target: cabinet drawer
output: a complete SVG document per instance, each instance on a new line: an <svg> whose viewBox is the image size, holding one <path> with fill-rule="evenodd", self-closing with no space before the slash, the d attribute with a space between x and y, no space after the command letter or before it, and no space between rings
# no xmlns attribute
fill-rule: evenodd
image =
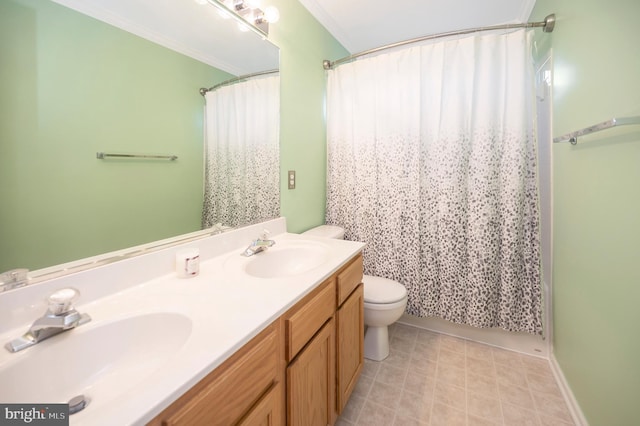
<svg viewBox="0 0 640 426"><path fill-rule="evenodd" d="M311 295L309 300L304 299L298 304L300 308L293 308L293 311L285 317L286 348L287 362L291 361L328 319L333 316L336 308L335 301L335 280L331 279L320 286L320 290Z"/></svg>
<svg viewBox="0 0 640 426"><path fill-rule="evenodd" d="M363 258L360 253L350 264L337 275L337 303L339 307L360 283L362 283L363 277Z"/></svg>
<svg viewBox="0 0 640 426"><path fill-rule="evenodd" d="M277 379L276 375L278 370L278 334L275 327L271 326L271 330L248 344L248 351L242 353L240 357L234 358L232 362L223 364L195 388L184 396L184 403L179 399L175 405L181 407L162 421L162 426L229 425L237 423L265 393Z"/></svg>

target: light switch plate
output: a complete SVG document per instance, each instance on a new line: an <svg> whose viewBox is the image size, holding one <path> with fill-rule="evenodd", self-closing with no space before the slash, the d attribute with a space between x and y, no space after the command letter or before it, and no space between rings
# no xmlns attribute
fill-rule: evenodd
<svg viewBox="0 0 640 426"><path fill-rule="evenodd" d="M295 189L295 176L296 172L293 170L289 170L287 173L288 189Z"/></svg>

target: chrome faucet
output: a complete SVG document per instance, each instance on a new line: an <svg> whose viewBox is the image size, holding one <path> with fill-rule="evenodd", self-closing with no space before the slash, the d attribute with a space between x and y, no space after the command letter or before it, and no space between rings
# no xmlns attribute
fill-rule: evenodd
<svg viewBox="0 0 640 426"><path fill-rule="evenodd" d="M257 239L252 242L245 250L241 255L248 257L252 256L271 247L275 244L274 240L267 239L270 232L265 229L262 235Z"/></svg>
<svg viewBox="0 0 640 426"><path fill-rule="evenodd" d="M79 295L78 291L72 288L66 288L55 292L48 297L48 308L45 314L34 322L29 329L24 335L9 342L4 346L11 352L17 352L26 348L34 345L48 338L91 321L90 315L84 314L80 314L72 305Z"/></svg>

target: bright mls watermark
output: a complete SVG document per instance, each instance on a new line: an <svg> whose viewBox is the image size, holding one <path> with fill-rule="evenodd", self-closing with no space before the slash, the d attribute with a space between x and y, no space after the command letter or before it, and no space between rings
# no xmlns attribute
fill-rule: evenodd
<svg viewBox="0 0 640 426"><path fill-rule="evenodd" d="M30 425L37 426L69 426L69 404L0 404L0 426Z"/></svg>

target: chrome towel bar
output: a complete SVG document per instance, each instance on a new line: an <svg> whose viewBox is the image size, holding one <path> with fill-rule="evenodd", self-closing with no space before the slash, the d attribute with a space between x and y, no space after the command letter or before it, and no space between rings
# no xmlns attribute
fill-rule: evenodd
<svg viewBox="0 0 640 426"><path fill-rule="evenodd" d="M157 155L135 154L127 154L113 153L97 152L95 156L99 159L116 158L131 158L154 159L165 159L173 161L177 160L179 156L173 155Z"/></svg>
<svg viewBox="0 0 640 426"><path fill-rule="evenodd" d="M569 141L572 145L576 145L578 137L603 130L618 126L627 125L640 125L640 116L613 118L612 119L586 128L559 136L553 139L554 143Z"/></svg>

